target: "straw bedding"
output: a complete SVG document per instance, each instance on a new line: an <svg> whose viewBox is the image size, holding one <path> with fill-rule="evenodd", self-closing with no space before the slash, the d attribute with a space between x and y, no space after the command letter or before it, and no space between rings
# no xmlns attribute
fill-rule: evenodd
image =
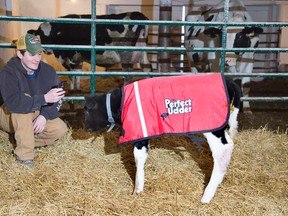
<svg viewBox="0 0 288 216"><path fill-rule="evenodd" d="M11 152L12 146L6 133L0 131L0 215L127 215L274 215L288 215L288 139L287 132L274 132L261 128L256 130L245 130L240 132L235 140L235 147L229 169L212 202L208 205L201 204L200 199L211 172L213 162L207 144L203 143L201 152L189 138L181 137L168 137L152 140L146 167L146 173L144 193L137 195L132 194L133 190L135 170L133 154L133 146L129 144L121 147L116 146L119 132L103 133L104 134L88 133L80 129L71 131L62 139L57 141L54 145L42 148L36 150L35 169L31 170L16 164Z"/></svg>
<svg viewBox="0 0 288 216"><path fill-rule="evenodd" d="M200 152L197 147L189 138L181 137L165 137L152 140L148 158L145 168L145 184L144 193L133 196L135 169L133 153L133 145L117 146L119 131L99 134L86 132L82 129L83 113L83 104L76 110L76 114L65 108L69 104L64 104L62 111L64 120L68 122L71 128L65 137L59 140L53 145L37 149L35 161L36 166L33 171L17 164L11 153L13 149L8 134L0 130L0 215L41 215L45 216L72 215L155 215L159 216L184 215L288 215L288 138L287 123L280 112L283 123L275 122L277 128L282 125L281 130L270 129L275 119L268 119L269 123L267 127L262 128L256 125L266 125L266 118L259 117L260 113L255 113L249 117L240 115L241 130L236 137L234 150L228 171L213 200L209 205L202 205L200 201L205 186L208 182L212 170L213 162L210 151L205 141ZM119 78L110 79L97 77L97 89L104 92L122 85L123 79ZM81 85L86 93L89 93L88 80L82 80ZM264 114L273 118L275 113Z"/></svg>

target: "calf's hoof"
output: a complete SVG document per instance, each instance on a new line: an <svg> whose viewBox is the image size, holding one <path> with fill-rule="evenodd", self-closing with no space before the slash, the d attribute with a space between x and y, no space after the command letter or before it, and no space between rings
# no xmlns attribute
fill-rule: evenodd
<svg viewBox="0 0 288 216"><path fill-rule="evenodd" d="M201 199L201 203L205 204L209 204L212 198L204 197L204 195Z"/></svg>
<svg viewBox="0 0 288 216"><path fill-rule="evenodd" d="M144 191L142 190L144 189L137 188L136 187L133 193L134 194L139 194Z"/></svg>

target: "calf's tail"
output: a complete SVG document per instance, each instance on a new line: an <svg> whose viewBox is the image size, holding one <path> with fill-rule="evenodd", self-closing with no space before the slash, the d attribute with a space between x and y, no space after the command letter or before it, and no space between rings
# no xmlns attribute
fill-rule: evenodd
<svg viewBox="0 0 288 216"><path fill-rule="evenodd" d="M242 93L241 89L238 85L237 83L232 80L228 79L226 79L226 84L229 96L230 104L230 114L228 122L229 128L228 132L231 138L233 139L238 132L238 119L237 121L239 110L240 110Z"/></svg>

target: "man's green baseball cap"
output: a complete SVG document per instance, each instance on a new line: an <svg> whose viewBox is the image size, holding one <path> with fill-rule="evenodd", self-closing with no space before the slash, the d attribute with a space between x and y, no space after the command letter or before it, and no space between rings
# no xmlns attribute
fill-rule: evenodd
<svg viewBox="0 0 288 216"><path fill-rule="evenodd" d="M27 33L26 35L22 35L17 41L16 46L17 46L17 50L27 50L30 54L35 55L40 53L44 50L41 45L40 39L36 36L32 34Z"/></svg>

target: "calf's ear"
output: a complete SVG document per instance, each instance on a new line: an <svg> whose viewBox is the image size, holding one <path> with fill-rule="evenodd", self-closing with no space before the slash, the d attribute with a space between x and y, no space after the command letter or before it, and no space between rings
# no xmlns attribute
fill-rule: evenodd
<svg viewBox="0 0 288 216"><path fill-rule="evenodd" d="M255 33L256 34L260 34L264 32L263 28L259 27L253 27L253 29Z"/></svg>
<svg viewBox="0 0 288 216"><path fill-rule="evenodd" d="M263 33L263 28L259 27L245 27L243 31L245 34L255 33L253 34L256 35Z"/></svg>
<svg viewBox="0 0 288 216"><path fill-rule="evenodd" d="M30 34L36 35L36 30L31 30L33 29L29 30L26 32Z"/></svg>

